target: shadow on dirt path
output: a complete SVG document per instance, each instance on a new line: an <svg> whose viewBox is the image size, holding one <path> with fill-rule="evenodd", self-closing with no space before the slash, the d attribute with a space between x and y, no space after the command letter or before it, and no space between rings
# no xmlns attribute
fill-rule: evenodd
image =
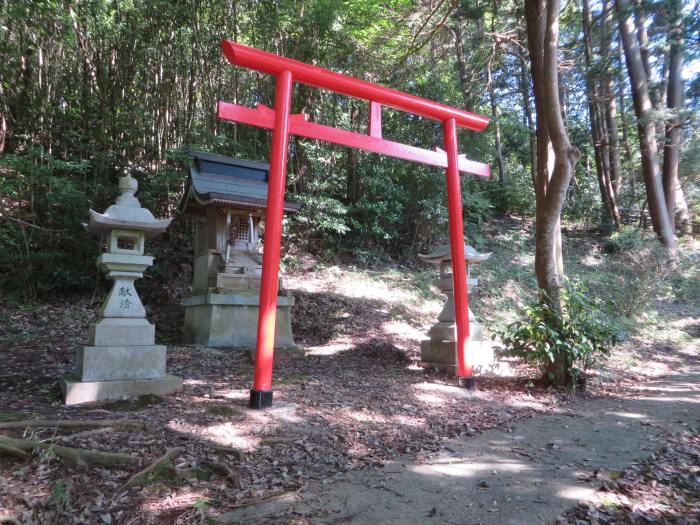
<svg viewBox="0 0 700 525"><path fill-rule="evenodd" d="M700 424L700 367L681 368L675 376L640 384L633 399L595 399L566 410L517 422L511 426L494 429L472 437L465 437L446 442L437 455L425 461L392 462L377 470L342 473L321 483L313 484L294 494L235 510L219 516L220 523L356 523L512 525L549 523L579 500L590 496L600 485L596 471L618 471L649 456L662 445L661 439L670 431L684 425L692 427Z"/></svg>

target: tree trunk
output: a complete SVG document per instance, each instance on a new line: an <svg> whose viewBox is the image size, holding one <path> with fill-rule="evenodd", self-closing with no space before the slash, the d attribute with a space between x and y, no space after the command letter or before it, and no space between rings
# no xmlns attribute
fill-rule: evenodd
<svg viewBox="0 0 700 525"><path fill-rule="evenodd" d="M524 57L520 53L520 88L523 101L523 105L525 120L528 130L528 135L530 150L530 168L533 187L536 185L536 169L537 149L535 132L531 105L530 100L530 92L528 80L528 68Z"/></svg>
<svg viewBox="0 0 700 525"><path fill-rule="evenodd" d="M648 83L652 82L652 74L649 59L648 36L646 28L646 15L644 12L641 0L634 0L634 22L636 30L636 36L639 47L642 64ZM627 14L632 17L632 7L628 5L627 8ZM618 11L619 13L619 6L617 6Z"/></svg>
<svg viewBox="0 0 700 525"><path fill-rule="evenodd" d="M603 1L603 22L601 28L601 53L604 64L604 69L602 86L604 96L608 151L610 170L610 178L613 191L613 200L611 208L615 217L616 226L619 227L619 214L616 201L617 196L621 187L622 177L617 120L616 100L613 89L611 59L610 49L611 45L612 7L607 0Z"/></svg>
<svg viewBox="0 0 700 525"><path fill-rule="evenodd" d="M668 108L672 114L666 125L662 180L664 193L671 226L675 231L677 215L681 226L681 231L685 234L692 234L692 226L688 212L688 208L678 175L679 154L682 130L681 113L683 109L683 81L682 77L684 37L679 3L675 1L672 6L674 19L669 36L670 45L669 58L669 77L667 94Z"/></svg>
<svg viewBox="0 0 700 525"><path fill-rule="evenodd" d="M643 172L649 209L654 229L663 245L673 252L677 251L677 243L667 210L659 168L658 156L654 124L651 120L652 103L650 99L648 85L638 41L634 33L635 29L628 0L616 0L616 6L619 22L620 32L625 52L627 68L630 80L637 121Z"/></svg>
<svg viewBox="0 0 700 525"><path fill-rule="evenodd" d="M501 143L501 128L499 120L500 112L497 105L493 74L493 65L498 63L500 52L500 46L498 38L496 36L496 20L498 13L498 6L497 1L493 0L492 5L493 16L491 20L491 30L494 36L491 57L487 64L487 84L489 92L489 97L491 109L492 119L494 123L494 131L495 135L494 144L496 151L496 158L499 174L499 182L501 186L505 186L506 182L506 178L504 162Z"/></svg>
<svg viewBox="0 0 700 525"><path fill-rule="evenodd" d="M467 69L464 57L463 35L460 22L458 20L452 28L454 39L455 52L458 65L460 89L463 99L464 105L464 109L471 111L471 92L469 88L469 80L467 76Z"/></svg>
<svg viewBox="0 0 700 525"><path fill-rule="evenodd" d="M347 172L346 187L346 199L349 204L357 203L359 196L359 176L357 166L358 163L356 150L353 148L349 148L347 154L347 161L346 168ZM357 130L359 115L359 107L355 102L351 102L350 107L350 130L353 131Z"/></svg>
<svg viewBox="0 0 700 525"><path fill-rule="evenodd" d="M562 272L560 254L561 239L560 220L561 212L576 163L580 155L579 150L570 144L561 111L559 95L558 64L558 45L560 0L526 0L525 7L537 118L538 156L536 196L535 272L539 286L545 294L542 298L554 309L561 312L560 289ZM558 354L550 370L555 384L567 384L571 378L565 355ZM550 141L553 151L551 167L543 160L550 158L548 152Z"/></svg>
<svg viewBox="0 0 700 525"><path fill-rule="evenodd" d="M547 300L560 309L559 292L559 285L554 259L554 232L547 230L539 224L547 214L545 198L547 185L549 178L549 135L544 115L545 97L543 71L543 61L546 8L545 0L525 0L525 11L536 119L536 174L534 187L536 199L536 255L535 272L539 288L547 294Z"/></svg>
<svg viewBox="0 0 700 525"><path fill-rule="evenodd" d="M491 62L488 63L487 70L487 79L492 117L495 124L495 142L496 158L499 175L499 182L501 186L505 186L506 182L505 167L502 153L500 125L498 121L499 116L499 112L496 101L495 88L494 90ZM494 51L495 56L496 51Z"/></svg>
<svg viewBox="0 0 700 525"><path fill-rule="evenodd" d="M637 175L636 170L632 164L633 158L631 145L629 137L627 113L626 109L624 87L624 74L622 66L622 42L618 38L618 44L617 55L619 63L617 80L618 96L620 111L620 120L622 128L622 138L625 154L625 162L629 179L631 203L636 203L636 189Z"/></svg>
<svg viewBox="0 0 700 525"><path fill-rule="evenodd" d="M611 223L615 229L619 229L620 221L616 198L611 179L611 157L609 153L609 142L607 138L608 128L605 121L600 101L603 97L599 94L592 71L593 53L591 39L591 14L588 0L584 0L583 7L584 58L586 66L586 93L588 101L589 114L599 188L603 210L601 220L604 231L609 229Z"/></svg>
<svg viewBox="0 0 700 525"><path fill-rule="evenodd" d="M645 11L644 0L633 0L634 8L630 7L630 15L634 11L634 20L640 51L643 66L647 81L649 96L653 106L653 110L650 114L654 121L654 125L656 130L657 150L662 147L659 143L663 136L664 130L664 122L657 116L662 112L663 106L661 103L662 96L661 91L663 83L664 70L667 68L665 63L662 68L662 78L660 82L656 83L654 72L651 67L650 62L649 36L647 30L647 15Z"/></svg>

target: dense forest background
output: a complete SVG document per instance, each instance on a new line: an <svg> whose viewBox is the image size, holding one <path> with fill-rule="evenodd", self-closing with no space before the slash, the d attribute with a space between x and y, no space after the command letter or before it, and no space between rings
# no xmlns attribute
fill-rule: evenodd
<svg viewBox="0 0 700 525"><path fill-rule="evenodd" d="M227 64L218 44L225 38L492 117L493 121L485 133L460 132L460 150L469 157L492 164L491 180L463 177L463 197L467 234L473 245L489 244L479 233L479 224L493 214L535 215L535 115L523 2L472 0L346 0L210 1L0 0L0 284L6 293L32 297L91 289L98 276L93 264L100 244L82 229L90 208L102 211L116 195L116 178L128 171L140 180L139 200L158 216L175 215L183 189L189 147L265 162L271 135L264 130L217 121L214 110L219 99L251 106L258 102L272 105L274 78ZM285 224L286 245L292 249L327 255L349 254L364 261L409 258L446 236L447 213L443 170L291 137L287 197L303 204L301 212ZM643 215L647 207L636 119L613 1L567 2L560 13L559 79L561 104L571 143L581 151L563 211L564 219L612 232L628 217ZM681 132L679 177L687 213L680 206L678 229L687 228L689 215L700 213L700 134L696 125L700 91L697 1L639 0L632 3L639 41L645 58L653 108L650 114L662 152L669 121ZM293 97L294 112L307 112L315 122L366 132L368 108L365 102L297 85ZM427 148L442 144L440 123L385 109L382 122L386 138ZM189 261L190 228L181 217L150 251L161 259L156 271L169 276ZM681 54L683 104L669 104L669 85L673 85L673 48Z"/></svg>

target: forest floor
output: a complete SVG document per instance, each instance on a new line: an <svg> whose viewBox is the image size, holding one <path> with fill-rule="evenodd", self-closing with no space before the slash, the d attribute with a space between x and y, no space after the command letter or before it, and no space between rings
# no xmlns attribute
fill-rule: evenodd
<svg viewBox="0 0 700 525"><path fill-rule="evenodd" d="M692 524L700 514L700 443L696 432L700 421L700 366L688 362L677 374L639 384L632 398L599 397L561 406L549 413L516 420L486 431L445 441L438 452L418 459L406 455L379 468L339 473L331 478L283 496L221 514L217 519L226 524L262 523L279 524L353 523L359 525L390 523L405 525L440 524L486 525L563 524ZM570 508L581 499L584 503Z"/></svg>
<svg viewBox="0 0 700 525"><path fill-rule="evenodd" d="M552 414L604 398L623 399L639 397L638 384L671 375L682 365L697 364L700 332L700 281L696 251L689 247L673 272L653 259L653 249L641 246L608 255L603 238L572 227L565 231L565 262L567 273L586 283L592 292L614 308L627 335L608 361L593 371L587 391L574 394L540 387L529 369L513 361L513 377L480 378L478 395L467 397L451 378L418 368L419 343L441 308L441 296L430 284L435 269L320 262L307 257L287 257L285 285L296 298L293 326L296 341L305 351L306 359L277 361L274 380L275 406L264 412L246 408L253 367L243 352L178 344L182 317L178 293L145 301L161 342L168 344L168 371L185 379L183 392L169 397L74 407L61 406L57 378L72 370L75 349L86 341L88 323L94 320L100 304L89 297L35 304L0 302L2 368L0 372L0 420L51 419L68 420L127 419L139 425L74 428L46 427L2 429L2 435L132 455L139 466L70 465L47 447L33 457L19 459L0 454L0 523L214 523L224 512L303 491L305 487L360 469L370 472L395 461L427 461L443 453L449 441L511 426L517 421ZM479 271L480 287L470 303L485 327L495 332L514 319L534 293L532 233L528 223L513 218L492 222L482 233L494 255ZM132 488L122 487L135 472L170 450L179 454ZM697 436L685 426L666 450L697 450ZM642 466L630 479L651 480ZM287 522L309 523L303 516L286 515ZM661 455L667 463L683 455ZM570 514L583 516L583 506Z"/></svg>

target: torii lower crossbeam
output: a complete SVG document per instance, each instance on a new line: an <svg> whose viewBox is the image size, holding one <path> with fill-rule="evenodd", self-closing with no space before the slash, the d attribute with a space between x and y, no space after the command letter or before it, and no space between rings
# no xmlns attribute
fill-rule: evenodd
<svg viewBox="0 0 700 525"><path fill-rule="evenodd" d="M446 177L457 334L456 351L460 386L475 388L475 381L468 351L469 323L460 178L459 171L481 176L489 176L489 166L469 160L458 154L457 128L462 127L475 131L482 131L488 123L488 118L394 90L225 40L221 46L230 63L272 74L277 76L274 110L259 105L255 110L219 101L218 118L272 129L273 134L270 161L269 182L258 322L254 381L250 394L250 408L264 408L272 405L272 375L282 221L289 133L404 159L446 168ZM304 115L291 115L291 96L294 81L370 101L369 131L366 135L309 122ZM442 122L444 150L430 151L383 139L381 129L381 109L384 105Z"/></svg>

